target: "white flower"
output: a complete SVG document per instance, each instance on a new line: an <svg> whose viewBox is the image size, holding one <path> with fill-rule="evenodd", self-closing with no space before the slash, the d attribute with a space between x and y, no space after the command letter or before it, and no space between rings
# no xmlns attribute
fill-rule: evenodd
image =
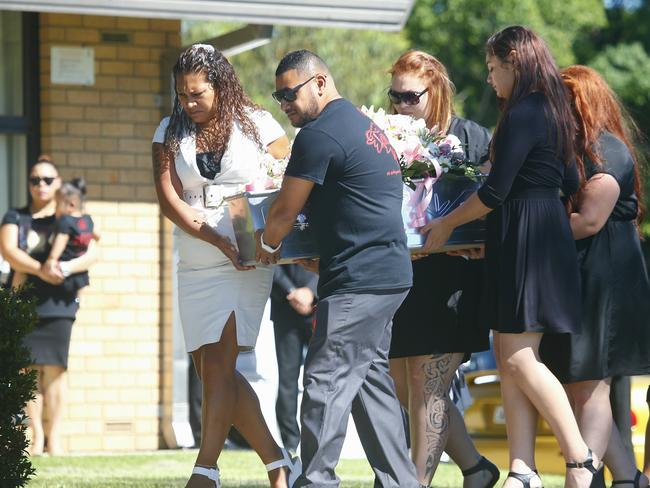
<svg viewBox="0 0 650 488"><path fill-rule="evenodd" d="M285 170L290 156L285 157L284 159L278 160L268 152L265 152L259 156L259 174L253 179L256 180L265 181L265 186L268 188L279 188L281 185Z"/></svg>

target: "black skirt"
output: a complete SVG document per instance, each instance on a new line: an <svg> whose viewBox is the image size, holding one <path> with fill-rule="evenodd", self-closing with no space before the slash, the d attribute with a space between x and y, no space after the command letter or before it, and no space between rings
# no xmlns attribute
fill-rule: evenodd
<svg viewBox="0 0 650 488"><path fill-rule="evenodd" d="M580 332L581 307L579 277L576 250L566 211L560 199L558 189L524 189L511 196L501 205L488 214L487 224L485 292L483 296L482 318L489 327L503 333L541 332L546 333L567 333L574 334Z"/></svg>
<svg viewBox="0 0 650 488"><path fill-rule="evenodd" d="M443 254L434 254L413 262L413 286L393 319L392 339L389 357L394 358L446 353L468 353L481 351L489 349L489 329L479 324L480 293L484 267L483 260L468 260Z"/></svg>
<svg viewBox="0 0 650 488"><path fill-rule="evenodd" d="M583 297L582 333L571 336L544 336L540 351L543 360L562 383L602 379L614 376L628 376L650 374L650 286L638 235L633 222L609 220L597 235L577 242Z"/></svg>
<svg viewBox="0 0 650 488"><path fill-rule="evenodd" d="M72 326L74 322L74 318L42 318L32 332L25 336L24 343L31 351L32 361L32 365L53 365L60 366L67 370L68 364L68 359Z"/></svg>

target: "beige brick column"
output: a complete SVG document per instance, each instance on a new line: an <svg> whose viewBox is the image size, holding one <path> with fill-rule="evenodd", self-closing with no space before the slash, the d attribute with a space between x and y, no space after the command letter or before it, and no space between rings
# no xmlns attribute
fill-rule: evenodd
<svg viewBox="0 0 650 488"><path fill-rule="evenodd" d="M161 419L171 407L170 277L170 253L169 224L162 222L151 178L150 140L162 114L161 58L166 50L180 47L180 21L54 14L40 14L42 149L53 156L65 179L81 175L88 183L87 210L93 217L101 234L101 260L90 271L91 286L81 293L81 309L73 330L68 383L69 394L64 431L68 451L154 449L161 447ZM50 50L52 46L78 46L95 48L95 86L55 85L50 82ZM125 42L109 41L121 37Z"/></svg>

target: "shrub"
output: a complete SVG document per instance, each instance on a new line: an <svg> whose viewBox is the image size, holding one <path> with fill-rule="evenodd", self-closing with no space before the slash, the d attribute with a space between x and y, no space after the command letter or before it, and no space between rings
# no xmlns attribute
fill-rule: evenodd
<svg viewBox="0 0 650 488"><path fill-rule="evenodd" d="M0 486L5 487L23 487L35 471L27 454L26 426L23 422L25 404L33 398L36 385L36 371L26 371L27 366L31 363L30 352L23 344L23 338L35 325L37 321L35 306L27 293L22 289L15 291L0 288Z"/></svg>

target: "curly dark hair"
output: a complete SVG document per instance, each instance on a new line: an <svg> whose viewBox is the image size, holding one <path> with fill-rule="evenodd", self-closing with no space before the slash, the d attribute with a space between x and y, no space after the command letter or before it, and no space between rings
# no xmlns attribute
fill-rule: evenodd
<svg viewBox="0 0 650 488"><path fill-rule="evenodd" d="M216 116L210 121L210 142L213 150L224 152L232 132L233 121L237 122L245 136L262 146L258 131L251 117L251 111L262 109L246 95L232 66L221 52L209 45L195 44L186 49L179 57L173 68L173 79L175 95L173 109L165 135L165 148L174 154L178 152L180 141L189 135L196 135L197 127L183 109L179 101L176 85L178 75L193 73L204 73L217 94Z"/></svg>

